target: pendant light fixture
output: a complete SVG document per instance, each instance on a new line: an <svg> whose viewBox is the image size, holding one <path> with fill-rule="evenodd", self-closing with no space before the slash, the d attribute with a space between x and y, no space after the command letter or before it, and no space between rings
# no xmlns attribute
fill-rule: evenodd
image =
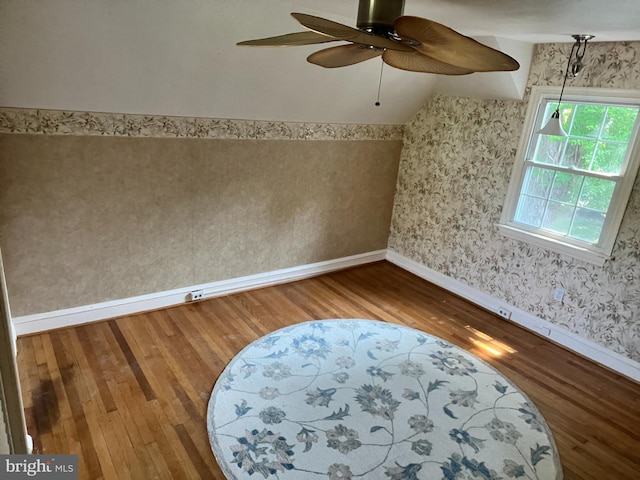
<svg viewBox="0 0 640 480"><path fill-rule="evenodd" d="M576 40L572 46L564 76L564 78L557 107L547 123L544 127L536 132L541 135L560 136L567 137L567 134L562 127L560 117L560 107L567 79L569 75L576 77L584 66L582 60L585 53L588 40L595 37L592 35L571 35ZM576 60L571 63L575 52Z"/></svg>

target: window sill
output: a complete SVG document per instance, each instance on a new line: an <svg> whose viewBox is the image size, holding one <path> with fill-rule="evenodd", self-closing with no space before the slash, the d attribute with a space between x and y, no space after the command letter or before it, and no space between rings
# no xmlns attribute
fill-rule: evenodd
<svg viewBox="0 0 640 480"><path fill-rule="evenodd" d="M587 262L594 265L602 267L607 259L612 258L603 252L598 252L552 239L523 230L511 225L503 224L498 224L499 231L503 236L520 241L541 247L560 254L569 256L576 259Z"/></svg>

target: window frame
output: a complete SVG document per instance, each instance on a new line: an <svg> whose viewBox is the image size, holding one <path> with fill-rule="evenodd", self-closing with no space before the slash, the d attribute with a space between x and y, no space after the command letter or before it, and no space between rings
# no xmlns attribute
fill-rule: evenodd
<svg viewBox="0 0 640 480"><path fill-rule="evenodd" d="M619 174L608 176L614 179L618 179L609 206L598 243L594 244L573 239L537 228L514 222L518 204L526 173L527 162L526 155L532 149L530 144L536 137L536 131L543 126L548 119L543 117L547 103L557 103L561 87L547 87L533 86L531 92L528 107L513 168L498 227L502 235L600 266L610 258L640 165L640 112L629 142L628 154ZM607 105L634 106L640 107L640 90L605 89L601 88L578 88L573 87L564 89L563 103L602 103ZM543 169L545 164L540 164Z"/></svg>

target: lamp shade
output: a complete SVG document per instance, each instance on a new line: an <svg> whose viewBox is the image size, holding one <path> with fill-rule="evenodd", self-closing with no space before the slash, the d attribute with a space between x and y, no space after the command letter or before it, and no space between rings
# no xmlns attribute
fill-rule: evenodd
<svg viewBox="0 0 640 480"><path fill-rule="evenodd" d="M542 135L556 136L560 136L567 137L567 134L562 127L560 120L559 110L557 109L553 114L545 126L541 129L535 132Z"/></svg>

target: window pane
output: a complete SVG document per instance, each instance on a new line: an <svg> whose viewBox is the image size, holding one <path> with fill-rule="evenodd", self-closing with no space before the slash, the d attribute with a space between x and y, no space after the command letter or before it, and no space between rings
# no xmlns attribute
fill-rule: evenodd
<svg viewBox="0 0 640 480"><path fill-rule="evenodd" d="M573 119L576 109L576 105L568 103L562 103L559 110L560 112L560 118L562 126L565 132L569 132Z"/></svg>
<svg viewBox="0 0 640 480"><path fill-rule="evenodd" d="M640 155L630 155L637 147L640 151L640 99L635 96L625 96L614 90L580 91L570 92L560 106L557 102L557 96L533 86L526 124L532 127L525 135L518 152L504 210L501 217L501 230L506 236L523 240L530 238L531 243L601 265L605 257L611 254L616 236L640 163ZM557 110L566 136L545 135L540 133Z"/></svg>
<svg viewBox="0 0 640 480"><path fill-rule="evenodd" d="M561 202L569 203L575 205L578 198L584 177L580 175L571 174L569 173L557 172L553 184L551 191L550 198Z"/></svg>
<svg viewBox="0 0 640 480"><path fill-rule="evenodd" d="M542 217L546 201L543 199L522 195L520 198L516 214L514 220L516 222L536 227L541 226Z"/></svg>
<svg viewBox="0 0 640 480"><path fill-rule="evenodd" d="M564 235L568 234L573 214L574 206L564 204L557 202L549 202L542 224L542 228Z"/></svg>
<svg viewBox="0 0 640 480"><path fill-rule="evenodd" d="M597 137L605 115L607 108L606 106L594 105L577 105L574 120L571 129L568 133L570 136L591 137Z"/></svg>
<svg viewBox="0 0 640 480"><path fill-rule="evenodd" d="M603 213L590 210L578 208L576 211L575 219L570 232L570 236L590 243L597 243L601 233L605 218L605 214Z"/></svg>
<svg viewBox="0 0 640 480"><path fill-rule="evenodd" d="M543 127L546 122L551 116L556 109L558 105L555 101L548 101L545 106L545 110L542 121Z"/></svg>
<svg viewBox="0 0 640 480"><path fill-rule="evenodd" d="M534 196L547 197L550 188L553 181L553 171L535 167L533 167L528 169L524 182L523 193Z"/></svg>
<svg viewBox="0 0 640 480"><path fill-rule="evenodd" d="M616 174L620 173L624 161L627 148L627 144L604 142L598 142L598 143L594 160L591 170L593 171Z"/></svg>
<svg viewBox="0 0 640 480"><path fill-rule="evenodd" d="M578 206L587 208L601 212L607 212L615 187L615 182L610 180L594 178L585 178L584 186L578 202Z"/></svg>
<svg viewBox="0 0 640 480"><path fill-rule="evenodd" d="M591 164L596 145L596 142L592 140L586 140L582 139L570 138L568 141L567 147L561 162L561 165L568 167L573 167L586 170L590 169Z"/></svg>
<svg viewBox="0 0 640 480"><path fill-rule="evenodd" d="M534 157L532 161L536 163L557 164L559 163L559 158L562 152L562 150L566 141L564 138L545 135L539 135Z"/></svg>
<svg viewBox="0 0 640 480"><path fill-rule="evenodd" d="M619 141L627 143L630 139L636 119L638 113L638 109L634 107L609 107L601 138Z"/></svg>

